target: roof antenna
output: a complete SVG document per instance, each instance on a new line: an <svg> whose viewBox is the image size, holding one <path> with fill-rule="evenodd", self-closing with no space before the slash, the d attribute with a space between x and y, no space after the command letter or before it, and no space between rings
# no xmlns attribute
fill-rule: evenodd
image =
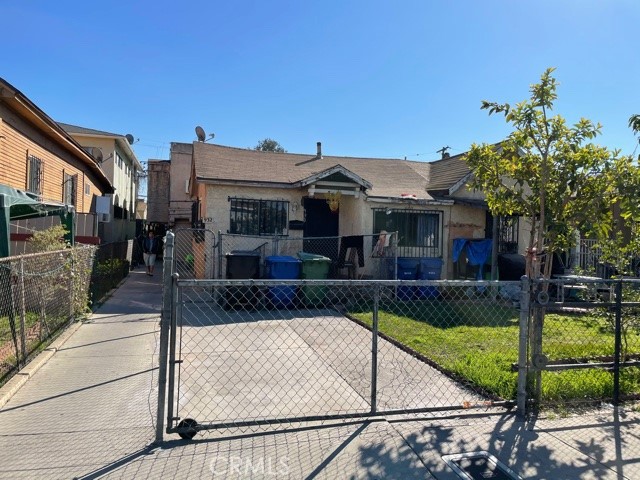
<svg viewBox="0 0 640 480"><path fill-rule="evenodd" d="M445 159L450 157L450 154L446 151L448 150L452 147L449 146L445 146L435 152L440 153L441 153L441 159Z"/></svg>

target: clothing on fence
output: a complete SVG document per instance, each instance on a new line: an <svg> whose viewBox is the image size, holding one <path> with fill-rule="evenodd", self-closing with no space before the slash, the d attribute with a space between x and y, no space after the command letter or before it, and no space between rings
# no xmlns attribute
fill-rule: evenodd
<svg viewBox="0 0 640 480"><path fill-rule="evenodd" d="M346 236L341 239L340 247L339 260L339 264L340 268L344 267L346 257L348 249L352 248L356 249L358 256L358 264L360 268L364 267L364 239L362 235L355 236Z"/></svg>

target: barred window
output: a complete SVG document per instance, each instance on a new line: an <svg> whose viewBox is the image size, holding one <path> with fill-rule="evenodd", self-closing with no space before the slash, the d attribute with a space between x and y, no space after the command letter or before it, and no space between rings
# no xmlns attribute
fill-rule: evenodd
<svg viewBox="0 0 640 480"><path fill-rule="evenodd" d="M44 165L44 162L40 159L32 155L28 155L28 179L27 190L32 193L39 195L43 194Z"/></svg>
<svg viewBox="0 0 640 480"><path fill-rule="evenodd" d="M76 199L77 185L78 175L71 175L64 173L63 192L63 202L67 205L71 205L76 206Z"/></svg>
<svg viewBox="0 0 640 480"><path fill-rule="evenodd" d="M498 236L498 253L518 253L518 239L519 217L516 215L510 215L508 216L503 216L499 217Z"/></svg>
<svg viewBox="0 0 640 480"><path fill-rule="evenodd" d="M442 222L442 212L425 210L391 209L374 209L374 234L378 234L382 230L389 232L398 231L398 255L403 256L437 257L441 256Z"/></svg>
<svg viewBox="0 0 640 480"><path fill-rule="evenodd" d="M254 235L287 235L289 202L280 200L262 200L233 198L229 198L230 204L230 228L229 233L235 234Z"/></svg>

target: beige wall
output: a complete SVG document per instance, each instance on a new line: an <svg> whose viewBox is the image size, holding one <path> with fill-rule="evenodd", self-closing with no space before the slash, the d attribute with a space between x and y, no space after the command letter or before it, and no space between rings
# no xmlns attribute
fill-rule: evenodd
<svg viewBox="0 0 640 480"><path fill-rule="evenodd" d="M463 186L453 193L452 197L455 198L471 200L477 200L481 201L484 200L484 194L478 190L470 189L467 185L463 185Z"/></svg>
<svg viewBox="0 0 640 480"><path fill-rule="evenodd" d="M44 165L43 198L58 202L63 201L63 188L64 174L78 175L76 203L76 210L80 213L87 213L91 211L93 195L101 196L102 192L92 180L93 176L82 162L22 119L0 102L0 184L8 185L25 191L28 187L27 164L29 154L41 159ZM85 186L88 186L89 193L85 195Z"/></svg>
<svg viewBox="0 0 640 480"><path fill-rule="evenodd" d="M485 213L482 209L458 205L417 205L390 203L379 203L368 200L363 196L357 199L349 196L342 196L339 214L339 235L373 234L373 209L384 208L442 211L443 232L442 245L442 255L445 262L443 270L443 278L453 278L453 265L450 258L451 247L454 238L484 238ZM206 227L214 232L221 231L226 234L230 227L230 204L228 197L271 200L283 200L290 201L289 220L304 220L304 210L301 206L303 197L307 194L307 189L271 189L259 187L250 187L206 185L206 191L203 216L212 219L206 223ZM289 239L302 238L303 231L291 231ZM368 265L364 273L370 273L368 267L377 267L373 262L364 262ZM295 213L291 207L295 201L299 205Z"/></svg>
<svg viewBox="0 0 640 480"><path fill-rule="evenodd" d="M187 186L191 175L193 148L191 144L174 143L171 147L170 174L170 192L169 215L169 223L172 224L179 220L191 221L191 196L187 189Z"/></svg>
<svg viewBox="0 0 640 480"><path fill-rule="evenodd" d="M131 214L135 216L135 204L137 193L137 180L134 174L135 163L133 158L130 158L123 149L119 148L114 138L105 138L101 136L95 136L76 135L70 134L81 146L86 147L99 148L102 152L103 156L103 160L100 166L102 170L109 179L114 187L115 191L112 197L112 206L117 195L119 206L127 209ZM123 160L123 165L119 165L116 161L116 152ZM113 208L111 212L113 215Z"/></svg>

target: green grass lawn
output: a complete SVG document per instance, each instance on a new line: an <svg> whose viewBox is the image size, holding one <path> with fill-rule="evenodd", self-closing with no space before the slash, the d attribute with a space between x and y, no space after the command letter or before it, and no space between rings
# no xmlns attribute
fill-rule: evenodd
<svg viewBox="0 0 640 480"><path fill-rule="evenodd" d="M511 371L511 366L518 359L519 310L486 300L464 301L441 300L436 302L393 302L379 305L379 330L427 357L445 369L463 377L482 388L504 399L516 399L517 374ZM590 315L571 315L547 314L545 318L543 352L552 360L572 358L587 358L614 354L614 334L606 321ZM543 373L543 401L611 398L613 390L612 373L591 369ZM623 370L621 377L621 392L626 393L640 393L640 368ZM640 353L640 336L636 333L629 333L629 353ZM371 311L361 310L350 315L371 326Z"/></svg>

